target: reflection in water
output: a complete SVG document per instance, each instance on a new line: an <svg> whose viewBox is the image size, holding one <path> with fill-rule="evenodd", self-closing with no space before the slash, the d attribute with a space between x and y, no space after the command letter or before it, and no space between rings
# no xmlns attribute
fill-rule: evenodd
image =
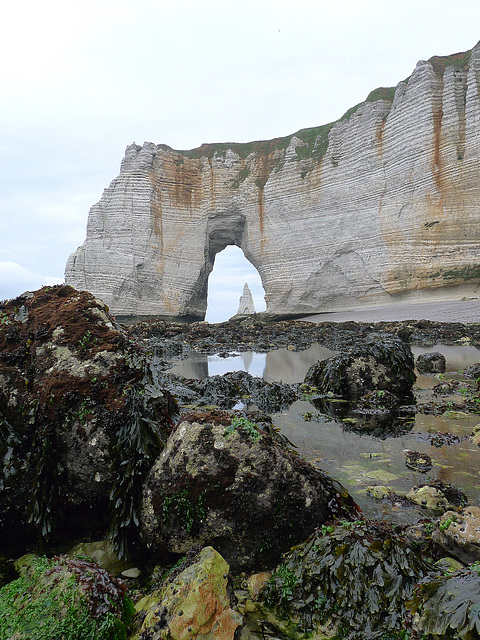
<svg viewBox="0 0 480 640"><path fill-rule="evenodd" d="M209 376L220 375L234 371L245 371L256 377L262 377L268 382L278 381L290 384L303 381L308 369L317 361L330 357L334 352L318 344L314 344L308 349L298 352L282 349L271 351L267 353L260 353L249 351L228 356L224 358L217 355L209 356L202 354L197 354L179 362L168 372L185 377L202 379Z"/></svg>
<svg viewBox="0 0 480 640"><path fill-rule="evenodd" d="M309 368L316 362L332 356L335 352L318 344L314 344L309 348L302 351L291 351L287 349L274 350L267 353L260 353L249 351L230 355L224 358L218 355L209 356L202 354L197 354L178 362L169 372L189 378L202 379L209 376L220 375L234 371L245 371L256 377L262 377L268 382L278 381L288 384L302 382ZM480 362L480 350L472 346L464 345L437 345L433 347L412 347L412 351L415 357L422 353L429 353L435 351L442 353L446 357L447 372L457 371ZM427 380L432 379L428 375Z"/></svg>
<svg viewBox="0 0 480 640"><path fill-rule="evenodd" d="M179 362L169 370L169 373L189 378L203 379L210 376L223 375L226 373L237 371L245 371L256 377L263 377L266 367L267 354L248 351L240 354L236 354L225 357L217 356L219 355L208 356L204 354L197 354Z"/></svg>
<svg viewBox="0 0 480 640"><path fill-rule="evenodd" d="M286 349L282 349L271 351L267 354L266 369L263 377L268 382L278 381L287 384L293 384L298 382L302 382L309 368L318 361L332 356L335 352L318 344L314 344L308 349L296 352Z"/></svg>

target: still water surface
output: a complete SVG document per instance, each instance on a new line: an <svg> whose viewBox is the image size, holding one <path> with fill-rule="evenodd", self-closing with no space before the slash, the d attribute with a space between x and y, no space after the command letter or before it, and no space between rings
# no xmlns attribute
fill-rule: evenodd
<svg viewBox="0 0 480 640"><path fill-rule="evenodd" d="M407 493L411 487L435 478L450 482L463 490L473 504L480 506L480 450L469 438L473 428L480 420L480 416L457 416L453 419L444 416L416 415L410 431L404 435L382 439L352 431L343 423L320 413L309 401L297 401L286 410L272 415L274 423L290 440L304 457L343 483L368 516L392 519L402 523L412 521L424 514L419 510L388 506L369 497L364 490L371 485L386 485L398 492ZM269 382L280 381L290 384L303 381L308 368L317 361L331 356L334 352L316 343L306 350L297 352L283 349L262 353L249 352L231 354L227 357L199 355L177 363L169 372L189 378L203 378L239 370L246 371ZM437 345L431 348L412 347L414 355L434 351L442 352L447 362L446 379L460 377L459 371L480 361L480 350L467 345ZM405 449L428 454L435 464L427 475L409 470L405 465ZM451 433L465 438L456 444L437 447L432 445L429 436L435 433ZM428 391L440 381L434 376L417 376L417 388Z"/></svg>

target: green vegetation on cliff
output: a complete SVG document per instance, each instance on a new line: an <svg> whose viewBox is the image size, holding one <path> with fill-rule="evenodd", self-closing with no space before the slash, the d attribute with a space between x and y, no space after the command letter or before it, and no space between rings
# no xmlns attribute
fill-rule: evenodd
<svg viewBox="0 0 480 640"><path fill-rule="evenodd" d="M299 138L304 144L296 146L296 152L298 159L312 158L319 160L323 157L328 147L328 134L335 124L349 119L362 105L380 100L393 102L396 87L379 87L369 93L365 100L347 110L343 116L336 121L315 127L302 129L290 135L269 140L254 141L245 143L205 143L195 149L187 150L174 150L166 145L159 145L160 148L178 153L187 158L196 159L203 157L210 159L215 155L225 155L227 150L231 150L241 158L245 159L251 154L270 157L279 151L284 151L290 144L293 137ZM452 67L460 69L468 65L471 56L472 50L445 56L434 56L429 59L435 73L442 77L447 67ZM245 176L232 186L237 187L249 175L249 169L244 167L242 171ZM403 81L408 83L409 77ZM281 161L279 156L277 163Z"/></svg>

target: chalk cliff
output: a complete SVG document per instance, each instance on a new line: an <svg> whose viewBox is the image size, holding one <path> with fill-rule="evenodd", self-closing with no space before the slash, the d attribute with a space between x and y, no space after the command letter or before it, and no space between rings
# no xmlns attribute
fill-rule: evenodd
<svg viewBox="0 0 480 640"><path fill-rule="evenodd" d="M392 89L377 89L339 121L274 140L244 144L207 144L187 152L148 142L128 146L119 173L89 213L86 241L70 256L66 268L66 282L80 289L86 289L103 299L114 313L204 318L207 301L207 282L216 254L230 244L237 244L259 272L266 294L267 311L274 315L297 315L410 299L475 293L480 281L480 42L469 52L419 62L410 77Z"/></svg>

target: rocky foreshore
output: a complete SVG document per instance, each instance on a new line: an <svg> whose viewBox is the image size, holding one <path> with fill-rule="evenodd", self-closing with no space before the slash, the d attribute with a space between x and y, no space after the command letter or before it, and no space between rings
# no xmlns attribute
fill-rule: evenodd
<svg viewBox="0 0 480 640"><path fill-rule="evenodd" d="M480 511L458 487L428 478L408 496L394 496L387 487L372 487L378 499L397 504L417 500L425 515L408 528L365 517L345 486L301 457L276 427L270 414L306 396L320 412L342 411L367 430L372 421L394 431L416 412L460 411L476 416L480 402L476 381L480 367L465 373L460 402L454 382L440 382L425 402L415 387L416 365L409 345L462 344L480 345L480 325L423 321L368 323L259 322L255 317L214 326L206 323L179 324L153 320L126 327L117 323L103 303L90 294L62 285L31 292L0 304L0 453L2 461L0 504L0 639L94 638L259 640L265 638L470 638L480 637ZM304 380L295 384L269 383L241 371L196 381L167 373L172 360L196 353L267 352L274 349L303 350L316 342L330 348L336 355L314 364ZM419 360L417 367L437 375L445 364L437 355ZM413 450L405 462L426 474L430 461ZM235 408L248 397L249 407Z"/></svg>

